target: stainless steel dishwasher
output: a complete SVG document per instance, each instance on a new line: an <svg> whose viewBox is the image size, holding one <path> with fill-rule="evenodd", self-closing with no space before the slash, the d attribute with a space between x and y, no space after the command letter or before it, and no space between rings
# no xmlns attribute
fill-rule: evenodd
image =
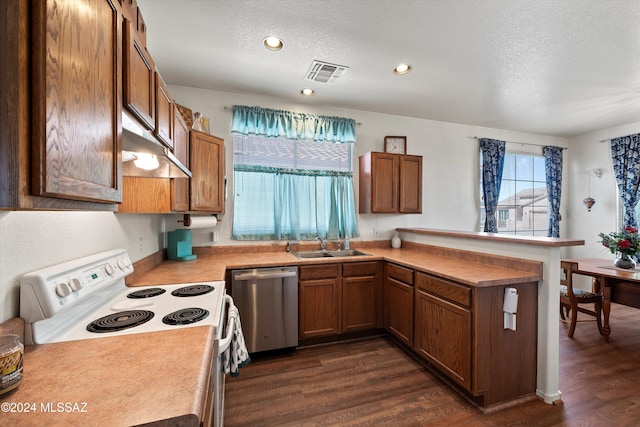
<svg viewBox="0 0 640 427"><path fill-rule="evenodd" d="M275 267L254 269L236 270L232 271L232 296L240 314L246 347L250 353L298 346L298 298L297 267Z"/></svg>

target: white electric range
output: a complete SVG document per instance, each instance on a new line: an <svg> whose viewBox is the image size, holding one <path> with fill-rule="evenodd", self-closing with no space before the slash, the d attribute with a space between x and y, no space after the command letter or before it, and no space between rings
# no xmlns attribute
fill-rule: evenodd
<svg viewBox="0 0 640 427"><path fill-rule="evenodd" d="M25 344L37 344L94 339L199 326L211 326L215 328L214 352L211 377L214 426L222 425L224 390L224 375L221 371L221 354L229 347L234 325L225 318L234 301L225 292L225 281L219 281L161 285L163 286L127 287L124 278L133 272L133 266L125 249L114 249L51 266L24 275L20 282L20 315L25 321Z"/></svg>

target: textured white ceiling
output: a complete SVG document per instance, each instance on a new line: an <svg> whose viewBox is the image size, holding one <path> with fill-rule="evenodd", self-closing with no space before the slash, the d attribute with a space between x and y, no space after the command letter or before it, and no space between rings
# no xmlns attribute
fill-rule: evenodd
<svg viewBox="0 0 640 427"><path fill-rule="evenodd" d="M565 137L640 121L640 0L213 0L137 0L149 29L147 45L166 83L237 93L273 96L301 103L300 89L311 86L317 94L303 101L308 103ZM303 80L313 59L349 66L349 72L332 86ZM265 35L279 35L286 46L276 53L261 46ZM412 63L414 70L406 76L395 76L391 70L400 62Z"/></svg>

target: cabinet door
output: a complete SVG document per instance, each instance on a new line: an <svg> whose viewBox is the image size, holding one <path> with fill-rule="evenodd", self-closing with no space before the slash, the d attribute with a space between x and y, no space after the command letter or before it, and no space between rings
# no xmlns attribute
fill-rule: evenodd
<svg viewBox="0 0 640 427"><path fill-rule="evenodd" d="M125 42L124 67L124 105L150 130L155 130L155 82L154 84L155 67L151 56L137 38L135 24L130 21L125 20L124 27Z"/></svg>
<svg viewBox="0 0 640 427"><path fill-rule="evenodd" d="M413 295L414 291L413 287L388 276L385 283L385 290L384 294L385 304L385 319L384 324L386 329L402 342L410 346L413 344Z"/></svg>
<svg viewBox="0 0 640 427"><path fill-rule="evenodd" d="M158 139L168 147L173 150L174 146L173 135L173 127L174 123L173 110L173 100L166 86L159 73L155 72L155 87L156 113L155 128L154 133Z"/></svg>
<svg viewBox="0 0 640 427"><path fill-rule="evenodd" d="M32 191L35 195L66 199L112 203L121 201L122 172L121 167L121 96L121 14L117 0L103 0L91 2L91 14L75 0L33 2L33 38L31 42L33 71L32 92Z"/></svg>
<svg viewBox="0 0 640 427"><path fill-rule="evenodd" d="M375 329L377 323L376 284L376 276L363 276L359 277L344 277L342 283L342 331L347 332L371 329Z"/></svg>
<svg viewBox="0 0 640 427"><path fill-rule="evenodd" d="M340 305L339 281L335 278L329 279L301 280L299 284L299 334L300 338L304 338L331 335L336 334L340 332L339 313L338 309Z"/></svg>
<svg viewBox="0 0 640 427"><path fill-rule="evenodd" d="M405 155L400 157L399 178L399 211L402 213L422 213L422 156L413 156Z"/></svg>
<svg viewBox="0 0 640 427"><path fill-rule="evenodd" d="M461 385L471 391L471 317L470 310L461 307L418 289L415 296L415 313L414 350L433 364L451 379Z"/></svg>
<svg viewBox="0 0 640 427"><path fill-rule="evenodd" d="M174 154L180 162L189 168L189 129L184 120L180 112L174 102L173 107L173 128ZM173 211L182 212L189 210L189 178L176 178L171 180L171 205Z"/></svg>
<svg viewBox="0 0 640 427"><path fill-rule="evenodd" d="M203 211L217 213L224 213L224 140L208 134L191 130L190 135L190 160L189 165L192 175L190 182L190 211Z"/></svg>
<svg viewBox="0 0 640 427"><path fill-rule="evenodd" d="M398 198L399 184L398 180L399 172L399 155L380 153L372 153L371 159L372 163L371 170L371 211L375 213L391 213L398 212Z"/></svg>

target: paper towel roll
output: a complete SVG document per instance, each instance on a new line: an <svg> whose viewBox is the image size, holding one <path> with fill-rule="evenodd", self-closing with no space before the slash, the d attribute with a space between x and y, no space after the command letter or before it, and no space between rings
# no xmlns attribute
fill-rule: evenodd
<svg viewBox="0 0 640 427"><path fill-rule="evenodd" d="M191 216L190 221L190 225L184 227L191 229L202 228L214 228L217 224L217 218L214 216Z"/></svg>

